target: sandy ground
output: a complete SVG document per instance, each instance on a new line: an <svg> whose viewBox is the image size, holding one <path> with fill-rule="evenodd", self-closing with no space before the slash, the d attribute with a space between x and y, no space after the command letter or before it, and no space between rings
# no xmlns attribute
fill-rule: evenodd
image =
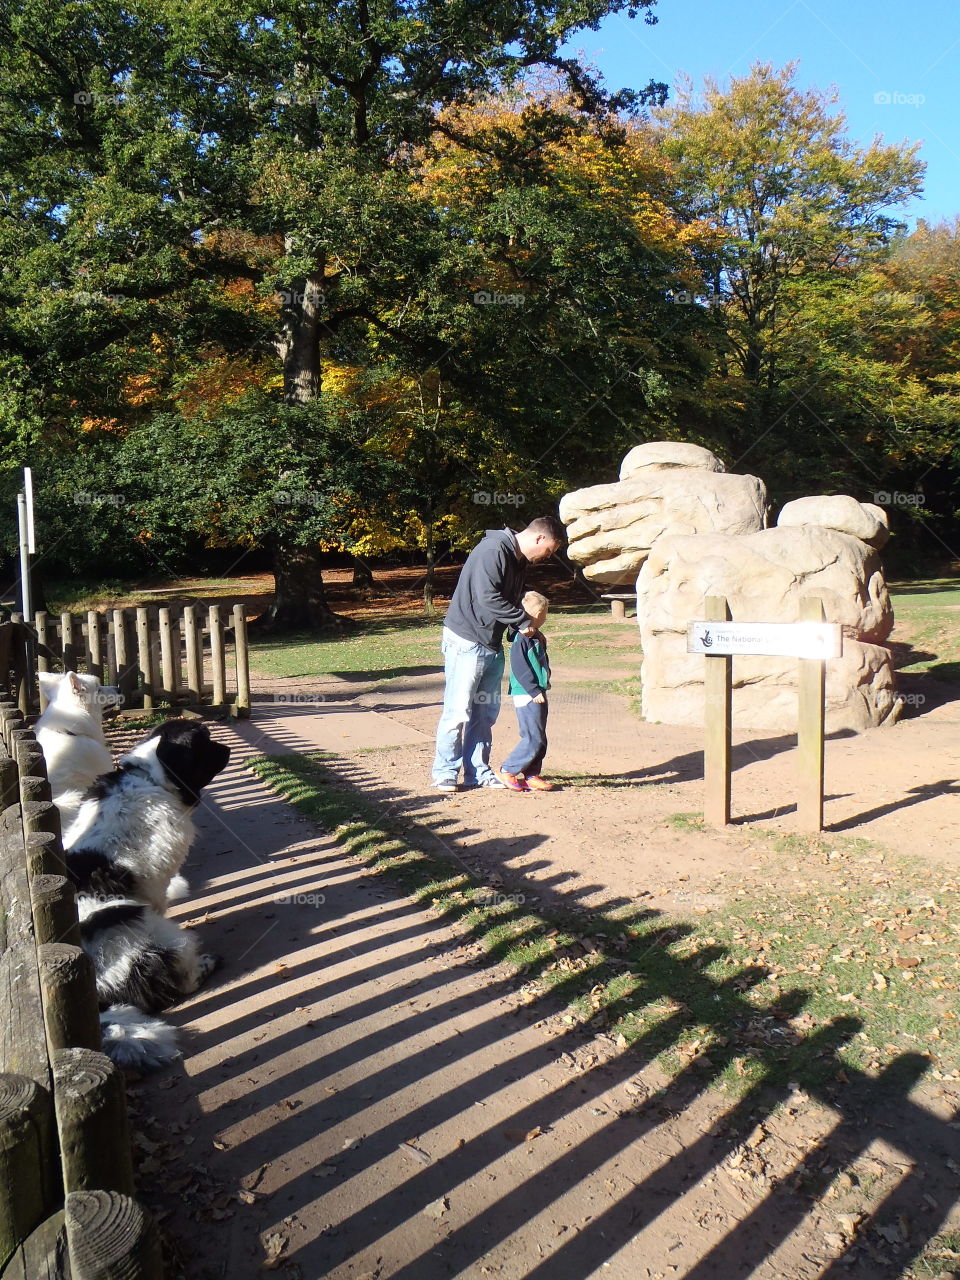
<svg viewBox="0 0 960 1280"><path fill-rule="evenodd" d="M734 1099L710 1086L711 1072L696 1061L668 1082L646 1050L568 1025L561 1001L531 994L516 975L489 963L469 941L374 875L267 790L243 764L247 755L323 748L338 754L340 777L466 865L536 901L607 906L648 899L658 909L721 905L745 858L765 858L734 828L692 839L664 819L701 808L699 732L640 723L621 697L558 680L551 708L550 773L591 779L548 796L432 793L426 786L441 680L430 673L373 687L338 681L260 680L253 722L214 730L235 749L229 770L209 789L188 870L194 895L175 909L226 962L207 987L168 1016L183 1030L183 1061L132 1086L141 1190L167 1233L170 1277L247 1279L271 1270L299 1280L432 1280L452 1276L555 1280L883 1278L899 1276L925 1240L954 1215L960 1187L957 1080L892 1094L866 1076L834 1096L811 1097L798 1087ZM922 718L827 745L827 824L932 859L958 861L960 706L946 699ZM795 752L783 737L738 736L734 808L744 820L791 831ZM508 707L497 729L497 753L513 745ZM877 1213L869 1233L857 1219L865 1207ZM273 702L294 692L315 703Z"/></svg>

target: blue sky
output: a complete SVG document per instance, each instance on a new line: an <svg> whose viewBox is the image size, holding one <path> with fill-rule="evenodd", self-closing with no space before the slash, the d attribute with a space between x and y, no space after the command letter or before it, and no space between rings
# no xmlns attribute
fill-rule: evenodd
<svg viewBox="0 0 960 1280"><path fill-rule="evenodd" d="M927 167L924 196L904 208L903 216L912 224L918 216L934 221L960 214L960 3L956 0L918 0L905 6L901 0L658 0L656 26L621 16L609 17L596 32L582 32L571 45L602 71L610 88L640 87L652 78L673 85L680 73L688 73L700 89L707 74L723 81L745 74L757 59L779 66L799 58L798 83L804 87L837 88L852 140L867 143L878 133L888 142L919 141ZM889 101L876 101L877 95L889 95Z"/></svg>

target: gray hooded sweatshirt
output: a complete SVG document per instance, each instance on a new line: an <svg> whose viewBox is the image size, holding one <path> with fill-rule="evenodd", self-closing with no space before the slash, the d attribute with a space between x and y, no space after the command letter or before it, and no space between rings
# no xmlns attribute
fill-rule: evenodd
<svg viewBox="0 0 960 1280"><path fill-rule="evenodd" d="M531 620L519 604L525 590L525 576L529 561L519 553L515 534L511 529L487 530L482 540L470 553L463 567L443 624L462 639L496 650L501 648L503 634L507 626L521 628Z"/></svg>

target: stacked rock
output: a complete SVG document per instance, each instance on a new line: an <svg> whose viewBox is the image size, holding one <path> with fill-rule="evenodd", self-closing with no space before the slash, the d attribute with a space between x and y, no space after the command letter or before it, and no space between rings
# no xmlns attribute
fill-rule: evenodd
<svg viewBox="0 0 960 1280"><path fill-rule="evenodd" d="M570 558L582 565L585 578L602 585L632 585L655 542L665 534L744 533L764 528L767 506L766 488L757 477L727 473L722 462L709 450L691 443L651 442L632 449L622 461L619 482L594 486L564 495L559 507L559 515L567 527Z"/></svg>
<svg viewBox="0 0 960 1280"><path fill-rule="evenodd" d="M659 442L638 447L625 457L620 483L580 490L563 498L559 512L568 526L571 559L583 564L585 576L601 584L625 584L636 572L637 612L643 656L641 708L644 719L674 724L703 723L703 657L686 653L687 624L703 615L704 597L719 594L727 599L734 622L798 622L802 597L817 596L823 601L826 619L844 626L844 656L826 663L826 730L862 730L895 720L899 712L891 651L885 645L893 626L893 614L878 552L890 535L884 510L846 495L809 496L784 505L775 528L765 528L766 492L760 479L723 472L719 458L698 446ZM745 657L733 661L734 723L742 728L791 731L795 724L797 661L789 658Z"/></svg>

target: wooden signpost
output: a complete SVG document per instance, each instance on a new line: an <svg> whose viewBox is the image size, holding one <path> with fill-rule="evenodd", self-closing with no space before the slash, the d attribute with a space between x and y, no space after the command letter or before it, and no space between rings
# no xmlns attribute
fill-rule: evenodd
<svg viewBox="0 0 960 1280"><path fill-rule="evenodd" d="M798 658L798 754L800 771L798 805L799 828L819 832L823 826L825 661L842 654L842 626L825 622L820 598L801 600L801 621L792 624L738 623L730 621L729 605L723 596L705 598L704 618L688 624L687 651L705 655L705 687L704 818L710 825L723 826L730 822L731 810L732 687L732 656L785 656Z"/></svg>

